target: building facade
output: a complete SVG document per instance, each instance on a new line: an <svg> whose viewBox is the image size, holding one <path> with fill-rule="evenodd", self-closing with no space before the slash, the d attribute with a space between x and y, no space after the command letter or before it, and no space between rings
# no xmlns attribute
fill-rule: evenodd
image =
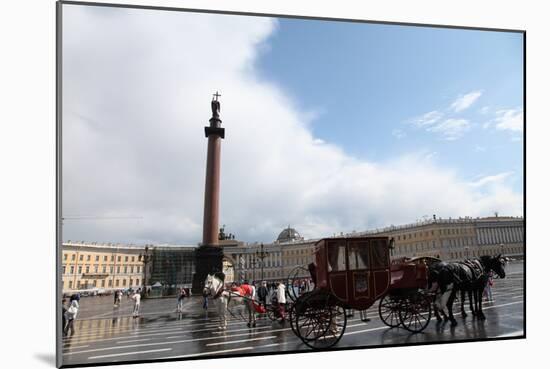
<svg viewBox="0 0 550 369"><path fill-rule="evenodd" d="M63 292L67 293L90 289L100 289L109 290L141 287L143 283L144 266L140 259L140 254L144 252L144 247L116 244L105 244L78 242L70 241L62 244L62 274Z"/></svg>
<svg viewBox="0 0 550 369"><path fill-rule="evenodd" d="M520 217L496 217L479 218L437 219L399 226L393 226L378 230L361 233L365 235L380 235L394 238L394 249L391 256L395 258L402 257L431 256L446 260L456 260L484 255L494 255L501 254L518 257L522 257L524 253L524 220Z"/></svg>
<svg viewBox="0 0 550 369"><path fill-rule="evenodd" d="M142 246L72 242L63 243L62 261L63 293L94 288L109 290L130 288L135 289L146 286L162 285L163 294L173 294L176 288L190 285L195 271L195 246L149 245L149 252ZM430 256L449 261L481 256L502 254L514 257L523 257L525 249L524 218L495 216L483 218L434 219L416 223L342 235L348 237L371 236L387 236L394 239L394 248L391 252L392 258ZM317 239L305 239L294 229L289 227L284 229L273 243L246 243L230 238L219 241L224 253L223 271L226 275L226 282L249 280L283 281L289 276L309 278L307 267L294 272L297 266L305 266L314 261L314 250ZM151 257L144 258L145 253Z"/></svg>

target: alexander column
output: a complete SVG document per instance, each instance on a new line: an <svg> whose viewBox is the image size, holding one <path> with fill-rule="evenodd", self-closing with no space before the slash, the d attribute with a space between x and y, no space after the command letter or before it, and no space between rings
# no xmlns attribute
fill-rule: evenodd
<svg viewBox="0 0 550 369"><path fill-rule="evenodd" d="M220 111L220 103L217 99L221 96L217 91L211 103L212 112L212 116L209 121L210 125L205 128L205 135L208 139L205 188L205 194L203 224L203 236L202 243L195 252L196 262L196 270L193 280L193 285L192 289L193 293L198 293L202 292L203 284L207 274L217 271L222 272L222 267L223 251L218 242L220 180L221 148L221 141L224 137L225 131L221 126Z"/></svg>

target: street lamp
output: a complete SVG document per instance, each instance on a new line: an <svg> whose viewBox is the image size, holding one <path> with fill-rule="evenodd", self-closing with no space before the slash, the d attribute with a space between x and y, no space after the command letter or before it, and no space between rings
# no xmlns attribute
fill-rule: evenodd
<svg viewBox="0 0 550 369"><path fill-rule="evenodd" d="M148 246L145 246L144 253L139 255L139 260L143 263L144 267L143 290L143 295L147 297L147 265L153 260L153 256Z"/></svg>
<svg viewBox="0 0 550 369"><path fill-rule="evenodd" d="M260 267L261 265L261 278L263 281L264 277L264 259L270 254L268 253L270 252L264 251L264 246L262 242L260 246L260 251L256 251L255 254L256 258L260 260L261 262Z"/></svg>

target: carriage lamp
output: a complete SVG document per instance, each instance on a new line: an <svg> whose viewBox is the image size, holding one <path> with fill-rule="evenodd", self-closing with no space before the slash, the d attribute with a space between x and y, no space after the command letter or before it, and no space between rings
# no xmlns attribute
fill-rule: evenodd
<svg viewBox="0 0 550 369"><path fill-rule="evenodd" d="M265 251L264 250L264 246L262 242L260 245L260 251L256 251L255 254L256 258L260 260L261 274L261 278L263 281L264 277L264 260L269 254L269 252Z"/></svg>

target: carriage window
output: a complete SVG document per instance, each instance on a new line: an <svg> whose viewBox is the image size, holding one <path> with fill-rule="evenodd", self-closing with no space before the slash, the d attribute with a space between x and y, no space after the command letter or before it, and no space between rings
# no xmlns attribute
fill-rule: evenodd
<svg viewBox="0 0 550 369"><path fill-rule="evenodd" d="M372 268L383 268L387 267L389 263L388 258L387 249L388 249L386 240L377 240L371 241L372 259Z"/></svg>
<svg viewBox="0 0 550 369"><path fill-rule="evenodd" d="M328 272L335 271L342 271L346 270L345 259L345 242L340 242L336 243L332 243L328 245Z"/></svg>
<svg viewBox="0 0 550 369"><path fill-rule="evenodd" d="M352 242L349 244L348 255L349 270L367 269L369 264L368 261L368 242Z"/></svg>

